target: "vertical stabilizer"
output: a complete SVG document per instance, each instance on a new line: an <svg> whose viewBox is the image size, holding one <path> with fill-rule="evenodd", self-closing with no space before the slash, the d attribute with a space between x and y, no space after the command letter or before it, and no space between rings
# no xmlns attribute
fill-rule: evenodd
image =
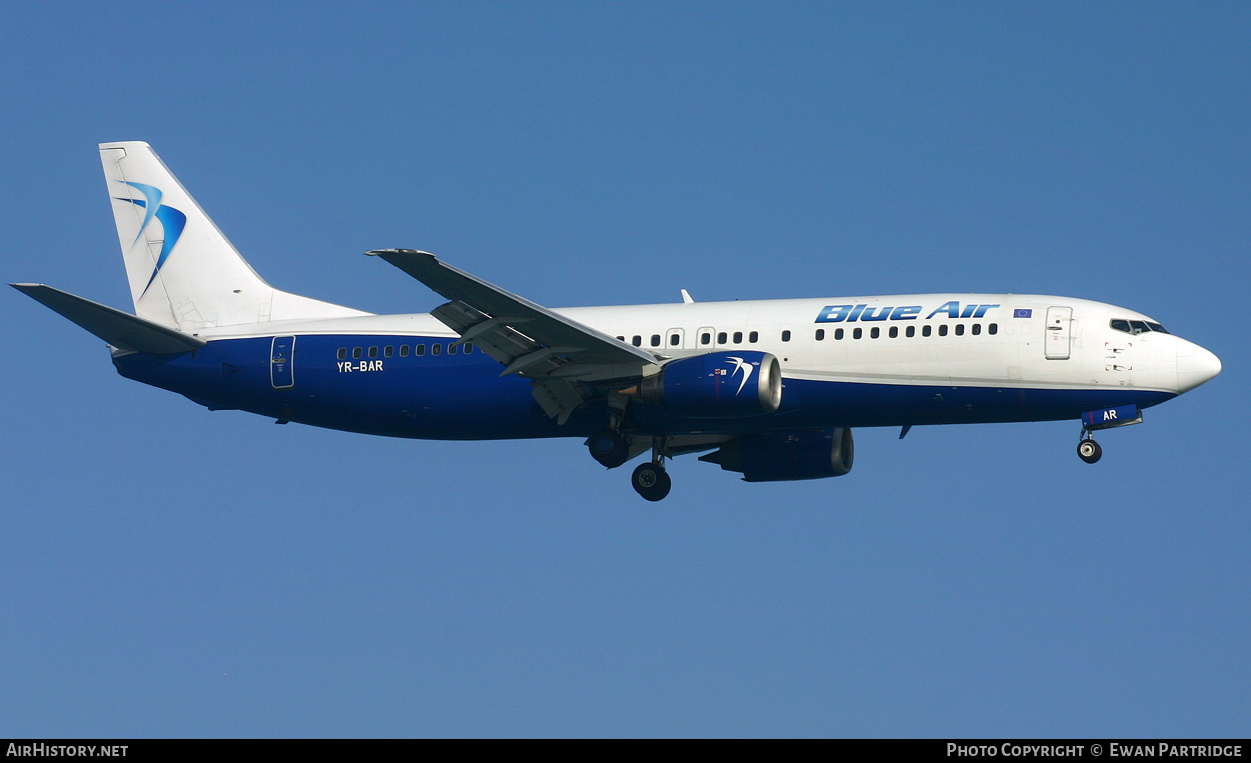
<svg viewBox="0 0 1251 763"><path fill-rule="evenodd" d="M101 143L100 154L137 316L190 333L204 327L250 324L272 320L362 315L358 311L282 292L271 287L252 269L145 142Z"/></svg>

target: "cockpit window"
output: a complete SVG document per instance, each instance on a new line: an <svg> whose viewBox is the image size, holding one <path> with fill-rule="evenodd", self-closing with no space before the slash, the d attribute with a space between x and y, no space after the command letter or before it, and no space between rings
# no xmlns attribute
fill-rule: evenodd
<svg viewBox="0 0 1251 763"><path fill-rule="evenodd" d="M1135 335L1150 332L1155 332L1167 334L1170 333L1161 325L1154 322L1138 320L1112 319L1110 322L1110 327L1115 330Z"/></svg>

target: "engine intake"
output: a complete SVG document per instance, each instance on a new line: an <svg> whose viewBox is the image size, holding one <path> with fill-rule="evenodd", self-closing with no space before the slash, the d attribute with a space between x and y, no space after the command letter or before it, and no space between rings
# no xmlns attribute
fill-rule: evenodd
<svg viewBox="0 0 1251 763"><path fill-rule="evenodd" d="M845 475L851 470L854 459L854 443L850 427L821 431L773 432L745 435L737 440L725 444L717 451L701 456L699 460L718 464L725 470L743 473L744 482L786 481L825 478Z"/></svg>
<svg viewBox="0 0 1251 763"><path fill-rule="evenodd" d="M627 393L634 392L645 403L663 408L673 415L700 418L719 418L756 416L775 412L781 404L782 382L779 362L773 354L759 351L720 351L671 361L663 366L659 372L644 379L640 385Z"/></svg>

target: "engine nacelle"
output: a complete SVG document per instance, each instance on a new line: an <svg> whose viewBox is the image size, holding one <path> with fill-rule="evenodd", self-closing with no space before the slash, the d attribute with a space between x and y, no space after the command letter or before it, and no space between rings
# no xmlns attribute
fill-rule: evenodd
<svg viewBox="0 0 1251 763"><path fill-rule="evenodd" d="M825 478L845 475L851 470L854 458L854 443L850 427L821 431L773 432L746 435L722 446L718 451L699 457L701 461L721 464L722 469L742 473L744 481L753 482L786 481Z"/></svg>
<svg viewBox="0 0 1251 763"><path fill-rule="evenodd" d="M747 417L772 413L780 407L782 380L780 366L776 357L771 353L756 351L718 351L702 355L674 360L664 365L659 372L644 379L637 389L638 396L647 404L657 406L674 415L699 418Z"/></svg>

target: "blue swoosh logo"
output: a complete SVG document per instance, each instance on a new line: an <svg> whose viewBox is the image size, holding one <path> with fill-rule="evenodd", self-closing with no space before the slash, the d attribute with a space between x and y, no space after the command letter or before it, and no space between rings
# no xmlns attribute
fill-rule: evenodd
<svg viewBox="0 0 1251 763"><path fill-rule="evenodd" d="M727 356L730 362L732 360L735 367L731 374L731 379L741 370L743 373L743 378L738 389L735 394L736 396L741 393L751 375L754 370L753 366L741 357L735 356Z"/></svg>
<svg viewBox="0 0 1251 763"><path fill-rule="evenodd" d="M132 243L132 249L142 237L154 217L164 228L163 245L155 267L140 297L145 294L169 256L184 230L187 218L183 212L167 205L162 205L163 192L159 189L149 185L133 182L119 181L140 191L144 196L143 200L119 197L114 197L118 200L128 202L145 209L145 216L138 233Z"/></svg>

